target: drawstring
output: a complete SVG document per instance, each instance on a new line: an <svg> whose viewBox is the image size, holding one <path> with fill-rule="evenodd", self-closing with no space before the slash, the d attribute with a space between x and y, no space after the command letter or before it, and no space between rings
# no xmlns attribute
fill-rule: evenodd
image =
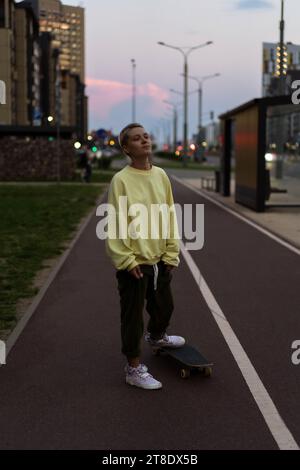
<svg viewBox="0 0 300 470"><path fill-rule="evenodd" d="M157 282L158 272L158 268L157 264L155 264L153 265L154 273L154 290L157 290Z"/></svg>

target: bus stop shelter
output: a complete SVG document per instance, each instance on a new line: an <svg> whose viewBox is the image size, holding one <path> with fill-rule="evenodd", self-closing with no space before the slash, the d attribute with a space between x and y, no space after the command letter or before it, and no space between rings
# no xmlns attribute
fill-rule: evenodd
<svg viewBox="0 0 300 470"><path fill-rule="evenodd" d="M291 105L291 96L278 96L276 97L270 97L254 99L219 116L221 123L222 152L221 157L220 171L219 192L224 196L230 196L230 188L232 164L233 157L235 160L235 202L250 208L258 212L263 212L266 208L266 200L268 199L270 191L270 179L266 166L265 155L267 151L267 141L266 137L267 127L267 113L269 108L278 106Z"/></svg>

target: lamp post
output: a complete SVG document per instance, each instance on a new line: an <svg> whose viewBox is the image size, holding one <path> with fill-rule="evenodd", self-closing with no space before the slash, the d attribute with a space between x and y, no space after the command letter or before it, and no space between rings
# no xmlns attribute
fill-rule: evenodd
<svg viewBox="0 0 300 470"><path fill-rule="evenodd" d="M286 46L284 42L284 32L285 28L284 13L284 0L281 0L281 9L280 32L280 38L279 43L277 47L277 62L276 73L279 79L278 94L280 95L284 95L286 86L287 64L287 55ZM276 159L275 168L275 177L278 179L282 179L283 174L284 154L284 144L286 124L286 117L279 115L278 122L278 131L277 135L278 149L278 154Z"/></svg>
<svg viewBox="0 0 300 470"><path fill-rule="evenodd" d="M189 79L195 80L198 84L198 132L200 133L202 125L202 107L203 87L203 82L207 80L215 78L220 76L220 73L216 73L214 74L201 77L188 76Z"/></svg>
<svg viewBox="0 0 300 470"><path fill-rule="evenodd" d="M170 91L171 92L175 94L183 96L185 94L182 92L180 92L171 88ZM197 92L199 90L195 90L193 91L188 93L188 96ZM183 158L183 163L185 166L185 161ZM177 137L176 140L177 142ZM177 146L176 147L177 149Z"/></svg>
<svg viewBox="0 0 300 470"><path fill-rule="evenodd" d="M156 143L157 149L158 151L160 148L160 125L156 125L158 126L155 126L154 131Z"/></svg>
<svg viewBox="0 0 300 470"><path fill-rule="evenodd" d="M284 0L281 0L281 10L280 31L279 54L277 52L277 56L279 56L279 72L280 80L279 93L280 95L284 95L285 91L285 83L286 79L287 67L286 48L284 42L284 31L285 27L284 14Z"/></svg>
<svg viewBox="0 0 300 470"><path fill-rule="evenodd" d="M197 49L202 48L209 45L213 43L212 41L207 41L206 43L192 47L178 47L170 45L160 41L158 44L162 46L168 47L179 51L183 55L184 61L184 69L183 73L184 77L184 115L183 132L184 148L183 165L186 166L186 160L188 149L188 77L188 57L190 53Z"/></svg>
<svg viewBox="0 0 300 470"><path fill-rule="evenodd" d="M173 148L174 152L176 151L177 147L177 132L178 114L178 107L182 105L182 103L177 104L164 100L162 101L167 104L173 108Z"/></svg>
<svg viewBox="0 0 300 470"><path fill-rule="evenodd" d="M166 114L165 113L164 119L166 130L166 140L167 148L169 151L171 144L171 124L172 124L171 120L171 116Z"/></svg>
<svg viewBox="0 0 300 470"><path fill-rule="evenodd" d="M135 75L136 65L135 59L131 59L132 67L132 122L134 123L136 120L136 85L135 81L136 81Z"/></svg>

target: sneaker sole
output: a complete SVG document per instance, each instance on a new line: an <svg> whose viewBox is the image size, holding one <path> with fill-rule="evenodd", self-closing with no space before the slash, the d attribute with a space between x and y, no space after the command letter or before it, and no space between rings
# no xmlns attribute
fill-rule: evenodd
<svg viewBox="0 0 300 470"><path fill-rule="evenodd" d="M173 349L177 349L181 348L186 344L184 343L180 345L158 345L152 344L148 342L149 345L154 349L160 349L164 348Z"/></svg>
<svg viewBox="0 0 300 470"><path fill-rule="evenodd" d="M153 390L160 389L162 388L162 384L158 385L148 386L139 385L135 383L130 381L131 380L126 378L126 383L132 386L133 386L144 389L149 390Z"/></svg>

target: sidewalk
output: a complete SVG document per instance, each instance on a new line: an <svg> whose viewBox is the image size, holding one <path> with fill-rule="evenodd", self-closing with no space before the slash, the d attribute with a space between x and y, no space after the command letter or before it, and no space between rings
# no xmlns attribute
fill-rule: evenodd
<svg viewBox="0 0 300 470"><path fill-rule="evenodd" d="M300 207L270 207L263 213L258 213L246 207L236 203L234 199L234 189L235 183L233 178L231 178L231 197L225 197L216 192L201 189L201 185L200 178L181 178L183 181L212 198L248 218L282 238L298 248L300 248ZM296 204L300 205L300 199L299 180L295 178L285 178L289 180L289 190L287 194L278 193L272 193L268 204ZM272 185L279 187L277 180L272 180ZM281 188L287 185L281 182Z"/></svg>

